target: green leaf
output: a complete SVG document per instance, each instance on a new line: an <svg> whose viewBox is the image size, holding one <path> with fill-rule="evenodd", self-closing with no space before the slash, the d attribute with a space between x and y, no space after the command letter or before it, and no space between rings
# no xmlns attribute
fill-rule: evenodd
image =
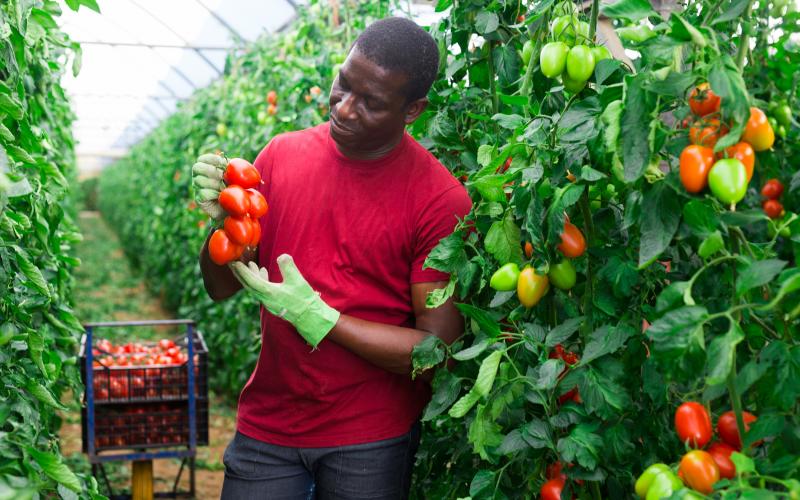
<svg viewBox="0 0 800 500"><path fill-rule="evenodd" d="M653 323L646 332L647 336L653 340L656 350L661 352L670 357L679 357L683 355L691 343L692 337L696 335L702 339L703 323L708 318L708 312L705 307L697 306L685 306L667 313L661 318Z"/></svg>
<svg viewBox="0 0 800 500"><path fill-rule="evenodd" d="M457 279L456 275L451 274L447 285L448 286L434 290L427 295L426 300L426 308L436 308L442 305L453 296Z"/></svg>
<svg viewBox="0 0 800 500"><path fill-rule="evenodd" d="M525 120L522 116L515 114L508 115L506 114L496 114L492 116L492 120L498 123L503 128L511 130L515 130L525 124Z"/></svg>
<svg viewBox="0 0 800 500"><path fill-rule="evenodd" d="M496 31L499 26L499 19L496 13L483 10L477 14L475 22L475 28L477 33L484 35Z"/></svg>
<svg viewBox="0 0 800 500"><path fill-rule="evenodd" d="M621 120L623 104L622 100L615 100L608 104L601 115L601 122L605 125L604 132L604 142L607 153L613 153L617 151L617 144L621 128Z"/></svg>
<svg viewBox="0 0 800 500"><path fill-rule="evenodd" d="M753 288L761 286L766 284L773 280L781 271L788 262L776 259L768 259L760 261L753 261L746 265L740 267L736 283L736 290L737 296L741 296L745 293Z"/></svg>
<svg viewBox="0 0 800 500"><path fill-rule="evenodd" d="M735 450L730 457L735 467L737 475L741 475L748 474L756 472L755 465L754 461L750 458Z"/></svg>
<svg viewBox="0 0 800 500"><path fill-rule="evenodd" d="M25 389L37 398L41 402L54 408L62 410L66 410L67 408L63 406L60 402L58 402L50 391L34 379L29 379L26 384Z"/></svg>
<svg viewBox="0 0 800 500"><path fill-rule="evenodd" d="M527 443L523 440L521 432L519 429L514 429L504 437L503 441L497 450L498 453L502 455L510 455L514 453L528 448Z"/></svg>
<svg viewBox="0 0 800 500"><path fill-rule="evenodd" d="M510 45L503 45L495 47L492 51L496 73L499 78L499 82L502 87L507 87L513 84L519 77L521 60L516 50Z"/></svg>
<svg viewBox="0 0 800 500"><path fill-rule="evenodd" d="M766 220L767 218L761 209L754 209L752 210L747 210L731 212L729 211L723 212L720 216L721 221L725 224L731 226L744 226Z"/></svg>
<svg viewBox="0 0 800 500"><path fill-rule="evenodd" d="M474 392L470 391L460 398L449 410L448 415L452 418L460 418L467 414L472 407L480 400L480 396Z"/></svg>
<svg viewBox="0 0 800 500"><path fill-rule="evenodd" d="M26 283L30 284L32 288L36 290L44 296L49 299L51 298L50 291L46 282L39 268L34 265L24 254L17 254L16 259L21 271L28 279Z"/></svg>
<svg viewBox="0 0 800 500"><path fill-rule="evenodd" d="M535 449L540 449L546 447L551 446L553 438L551 427L547 422L537 418L533 418L532 420L521 427L520 430L521 436L528 446Z"/></svg>
<svg viewBox="0 0 800 500"><path fill-rule="evenodd" d="M648 0L619 0L613 3L603 4L600 11L607 17L614 19L626 19L630 21L635 22L648 17L654 16L658 16L658 13L654 11Z"/></svg>
<svg viewBox="0 0 800 500"><path fill-rule="evenodd" d="M729 330L725 335L716 337L710 344L708 350L708 356L706 366L706 384L713 385L724 383L734 366L733 359L736 347L744 338L744 334L737 323L732 323Z"/></svg>
<svg viewBox="0 0 800 500"><path fill-rule="evenodd" d="M581 169L580 174L580 178L587 181L592 182L600 180L609 177L603 173L588 166L584 165Z"/></svg>
<svg viewBox="0 0 800 500"><path fill-rule="evenodd" d="M500 327L487 311L465 303L457 303L456 306L464 315L471 319L475 320L482 332L486 333L492 339L496 338L501 332Z"/></svg>
<svg viewBox="0 0 800 500"><path fill-rule="evenodd" d="M423 269L432 268L444 272L453 273L466 264L467 257L464 250L465 246L465 242L460 232L455 232L440 240L438 244L431 250L423 265Z"/></svg>
<svg viewBox="0 0 800 500"><path fill-rule="evenodd" d="M710 234L703 240L698 248L698 254L702 259L707 259L725 248L725 244L722 235L719 230L717 230Z"/></svg>
<svg viewBox="0 0 800 500"><path fill-rule="evenodd" d="M461 387L461 380L448 369L436 370L432 385L432 397L422 416L422 421L429 421L444 412L458 397Z"/></svg>
<svg viewBox="0 0 800 500"><path fill-rule="evenodd" d="M786 419L781 414L763 414L759 415L757 420L751 424L744 437L744 446L748 447L754 443L765 438L776 437L782 433L786 425Z"/></svg>
<svg viewBox="0 0 800 500"><path fill-rule="evenodd" d="M485 200L498 203L506 203L506 196L504 191L504 187L506 180L504 176L500 175L493 175L489 176L484 176L471 181L468 185L475 188Z"/></svg>
<svg viewBox="0 0 800 500"><path fill-rule="evenodd" d="M738 21L741 15L746 9L749 4L749 0L733 0L720 7L719 11L721 14L714 19L710 24L714 25L725 22L736 20Z"/></svg>
<svg viewBox="0 0 800 500"><path fill-rule="evenodd" d="M595 433L597 426L596 422L589 424L579 424L573 429L568 436L558 441L557 448L563 462L576 462L586 469L594 469L598 466L603 443L603 439Z"/></svg>
<svg viewBox="0 0 800 500"><path fill-rule="evenodd" d="M679 14L675 12L672 12L670 17L671 31L672 36L680 40L689 41L701 48L705 47L707 44L705 38L700 31L687 21Z"/></svg>
<svg viewBox="0 0 800 500"><path fill-rule="evenodd" d="M605 418L610 418L630 405L631 401L625 389L616 380L599 370L597 370L592 367L588 367L585 371L585 375L580 379L578 385L581 398L588 409Z"/></svg>
<svg viewBox="0 0 800 500"><path fill-rule="evenodd" d="M668 188L664 182L655 185L651 191L644 196L642 210L641 235L639 254L639 267L643 268L656 259L669 245L678 228L680 221L680 202L675 192Z"/></svg>
<svg viewBox="0 0 800 500"><path fill-rule="evenodd" d="M580 364L585 365L602 356L613 353L625 345L628 339L636 333L630 326L622 325L616 327L605 325L591 333L585 347Z"/></svg>
<svg viewBox="0 0 800 500"><path fill-rule="evenodd" d="M491 162L494 154L495 148L491 145L485 144L478 147L477 160L479 164L483 167L487 167Z"/></svg>
<svg viewBox="0 0 800 500"><path fill-rule="evenodd" d="M485 405L479 405L475 417L471 423L467 435L468 439L473 445L474 452L478 454L485 460L490 460L488 449L499 446L503 441L502 429L500 425L496 423Z"/></svg>
<svg viewBox="0 0 800 500"><path fill-rule="evenodd" d="M451 357L459 361L464 361L475 358L483 352L492 342L490 339L484 338L474 344L470 347L453 354Z"/></svg>
<svg viewBox="0 0 800 500"><path fill-rule="evenodd" d="M570 207L577 203L585 188L583 185L569 183L565 188L558 188L548 210L547 220L548 228L548 240L552 242L560 242L564 226L564 212ZM516 245L521 251L520 245Z"/></svg>
<svg viewBox="0 0 800 500"><path fill-rule="evenodd" d="M537 377L533 383L534 387L538 390L546 391L555 387L564 368L564 362L559 359L549 359L536 368L532 368L533 371L537 373Z"/></svg>
<svg viewBox="0 0 800 500"><path fill-rule="evenodd" d="M41 451L29 446L26 451L42 469L44 473L58 483L67 487L71 490L77 492L81 492L81 483L75 474L62 462L58 456L51 452Z"/></svg>
<svg viewBox="0 0 800 500"><path fill-rule="evenodd" d="M718 216L708 201L695 199L684 205L683 210L684 221L694 234L699 237L705 237L717 230L718 224Z"/></svg>
<svg viewBox="0 0 800 500"><path fill-rule="evenodd" d="M523 262L523 257L521 243L521 230L514 221L513 213L509 210L503 220L494 222L487 233L484 243L485 248L496 260L502 264L513 262L518 264Z"/></svg>
<svg viewBox="0 0 800 500"><path fill-rule="evenodd" d="M502 356L503 352L498 350L488 355L482 362L472 390L480 396L487 396L492 388Z"/></svg>
<svg viewBox="0 0 800 500"><path fill-rule="evenodd" d="M695 83L696 77L692 72L678 72L672 71L662 80L654 80L648 83L645 87L650 92L664 96L679 98L684 97L689 87Z"/></svg>
<svg viewBox="0 0 800 500"><path fill-rule="evenodd" d="M494 489L495 473L489 470L481 469L475 475L470 485L469 492L471 498L478 498L484 496L490 496Z"/></svg>
<svg viewBox="0 0 800 500"><path fill-rule="evenodd" d="M413 370L412 374L415 375L436 366L443 361L445 356L446 346L440 338L434 335L428 335L424 340L415 345L412 351L412 364Z"/></svg>
<svg viewBox="0 0 800 500"><path fill-rule="evenodd" d="M716 153L738 142L750 115L750 107L747 89L741 74L733 60L727 54L712 61L709 73L709 83L714 92L719 95L725 104L721 110L723 121L734 124L727 134L719 139L714 149Z"/></svg>
<svg viewBox="0 0 800 500"><path fill-rule="evenodd" d="M0 111L1 111L7 114L12 118L16 120L22 120L24 114L22 104L16 99L8 94L0 93Z"/></svg>
<svg viewBox="0 0 800 500"><path fill-rule="evenodd" d="M645 74L639 74L638 76L625 76L626 91L624 107L622 114L620 141L622 145L622 158L624 166L624 177L626 182L633 182L639 179L644 173L649 163L651 153L649 135L652 117L648 104L647 93L643 87L649 77Z"/></svg>
<svg viewBox="0 0 800 500"><path fill-rule="evenodd" d="M571 318L558 325L549 332L546 339L545 344L548 347L552 347L567 340L571 335L577 331L584 321L584 316L578 316L580 317Z"/></svg>

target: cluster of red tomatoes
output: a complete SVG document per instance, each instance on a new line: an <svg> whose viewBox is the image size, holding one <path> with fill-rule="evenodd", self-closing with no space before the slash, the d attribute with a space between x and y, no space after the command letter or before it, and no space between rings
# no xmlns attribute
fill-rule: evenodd
<svg viewBox="0 0 800 500"><path fill-rule="evenodd" d="M163 339L153 345L145 345L141 343L129 343L116 346L106 339L98 340L93 352L95 359L93 363L93 384L95 400L100 401L119 399L141 398L150 399L179 396L186 393L187 382L184 366L188 359L188 355L170 339ZM197 372L197 356L195 356L195 372Z"/></svg>
<svg viewBox="0 0 800 500"><path fill-rule="evenodd" d="M267 202L261 193L256 189L262 182L259 172L252 164L242 158L235 158L229 161L223 177L227 187L221 191L218 200L221 206L228 214L223 223L223 228L215 231L209 242L209 254L212 261L219 265L223 265L240 257L246 247L256 247L261 237L261 226L258 219L267 214L268 208Z"/></svg>
<svg viewBox="0 0 800 500"><path fill-rule="evenodd" d="M762 203L762 207L766 215L772 219L777 219L783 216L785 212L782 204L779 200L783 193L784 187L782 183L777 179L771 179L766 182L762 188L761 193L765 199Z"/></svg>
<svg viewBox="0 0 800 500"><path fill-rule="evenodd" d="M154 445L163 444L179 444L188 442L188 414L185 407L161 404L114 409L110 408L96 414L95 437L95 448Z"/></svg>
<svg viewBox="0 0 800 500"><path fill-rule="evenodd" d="M713 92L708 83L703 83L692 90L689 96L689 106L694 116L683 120L682 127L689 127L689 138L692 144L686 147L680 155L680 179L685 189L691 193L701 193L707 186L722 203L734 204L744 198L748 184L752 177L755 161L755 153L769 149L774 142L774 132L764 112L758 108L751 106L751 113L740 142L727 148L723 152L715 154L714 149L718 140L728 132L728 126L720 121L721 98Z"/></svg>
<svg viewBox="0 0 800 500"><path fill-rule="evenodd" d="M716 429L720 441L709 443L713 436L712 421L705 407L698 402L686 402L679 406L675 414L675 429L681 441L694 449L685 454L681 460L678 471L678 476L688 487L705 494L711 493L714 483L721 478L733 478L737 472L730 457L733 452L742 450L742 443L734 412L728 411L718 417ZM747 412L741 412L746 432L757 417Z"/></svg>
<svg viewBox="0 0 800 500"><path fill-rule="evenodd" d="M571 351L566 351L561 344L556 344L548 356L549 359L560 359L564 361L566 365L559 376L559 381L563 378L571 367L575 365L580 361L580 357L575 353ZM577 385L576 387L558 397L558 404L563 404L568 401L572 401L576 403L582 403L582 402Z"/></svg>
<svg viewBox="0 0 800 500"><path fill-rule="evenodd" d="M562 496L562 492L566 483L567 477L562 471L562 463L557 461L547 466L546 471L546 478L548 479L542 486L540 490L540 498L543 500L561 500ZM578 479L575 483L582 485L583 481ZM572 464L567 464L567 467L572 467Z"/></svg>

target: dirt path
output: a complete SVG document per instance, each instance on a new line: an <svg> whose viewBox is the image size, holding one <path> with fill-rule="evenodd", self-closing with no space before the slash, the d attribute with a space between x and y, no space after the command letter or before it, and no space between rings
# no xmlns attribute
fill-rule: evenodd
<svg viewBox="0 0 800 500"><path fill-rule="evenodd" d="M78 222L85 238L75 250L82 263L76 273L75 294L76 314L81 322L142 319L167 319L172 317L147 290L142 281L131 269L116 236L96 212L81 212ZM222 458L225 448L235 432L235 410L222 400L212 395L209 406L209 445L199 448L197 454L196 499L219 499L223 478ZM89 473L91 467L82 451L80 412L62 414L64 422L60 431L62 452L75 471ZM102 330L102 335L116 343L137 340L149 340L171 336L180 332L164 329L115 329ZM154 488L156 492L170 492L181 463L174 459L154 460ZM115 494L130 492L130 462L111 462L105 468ZM178 489L189 490L188 470L184 470ZM105 492L101 478L97 478L101 485L101 491Z"/></svg>

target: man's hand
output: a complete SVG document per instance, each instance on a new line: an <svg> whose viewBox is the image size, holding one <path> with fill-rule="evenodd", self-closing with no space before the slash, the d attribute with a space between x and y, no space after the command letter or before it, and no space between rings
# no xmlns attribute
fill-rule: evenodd
<svg viewBox="0 0 800 500"><path fill-rule="evenodd" d="M213 219L220 220L224 218L225 213L218 201L219 194L225 187L223 180L223 176L227 163L223 157L215 154L204 154L199 157L192 168L192 180L194 188L196 201L203 211Z"/></svg>
<svg viewBox="0 0 800 500"><path fill-rule="evenodd" d="M245 289L256 296L269 312L292 323L303 338L315 348L337 323L341 314L326 304L302 276L295 265L291 256L283 254L276 259L284 281L280 283L271 282L265 268L259 269L256 263L233 262L228 265Z"/></svg>

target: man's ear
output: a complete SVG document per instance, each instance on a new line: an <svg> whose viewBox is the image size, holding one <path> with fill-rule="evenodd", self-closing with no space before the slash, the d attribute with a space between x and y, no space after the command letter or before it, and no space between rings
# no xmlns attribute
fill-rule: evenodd
<svg viewBox="0 0 800 500"><path fill-rule="evenodd" d="M405 120L405 124L409 125L415 121L422 113L426 108L429 102L426 96L411 102L406 109Z"/></svg>

